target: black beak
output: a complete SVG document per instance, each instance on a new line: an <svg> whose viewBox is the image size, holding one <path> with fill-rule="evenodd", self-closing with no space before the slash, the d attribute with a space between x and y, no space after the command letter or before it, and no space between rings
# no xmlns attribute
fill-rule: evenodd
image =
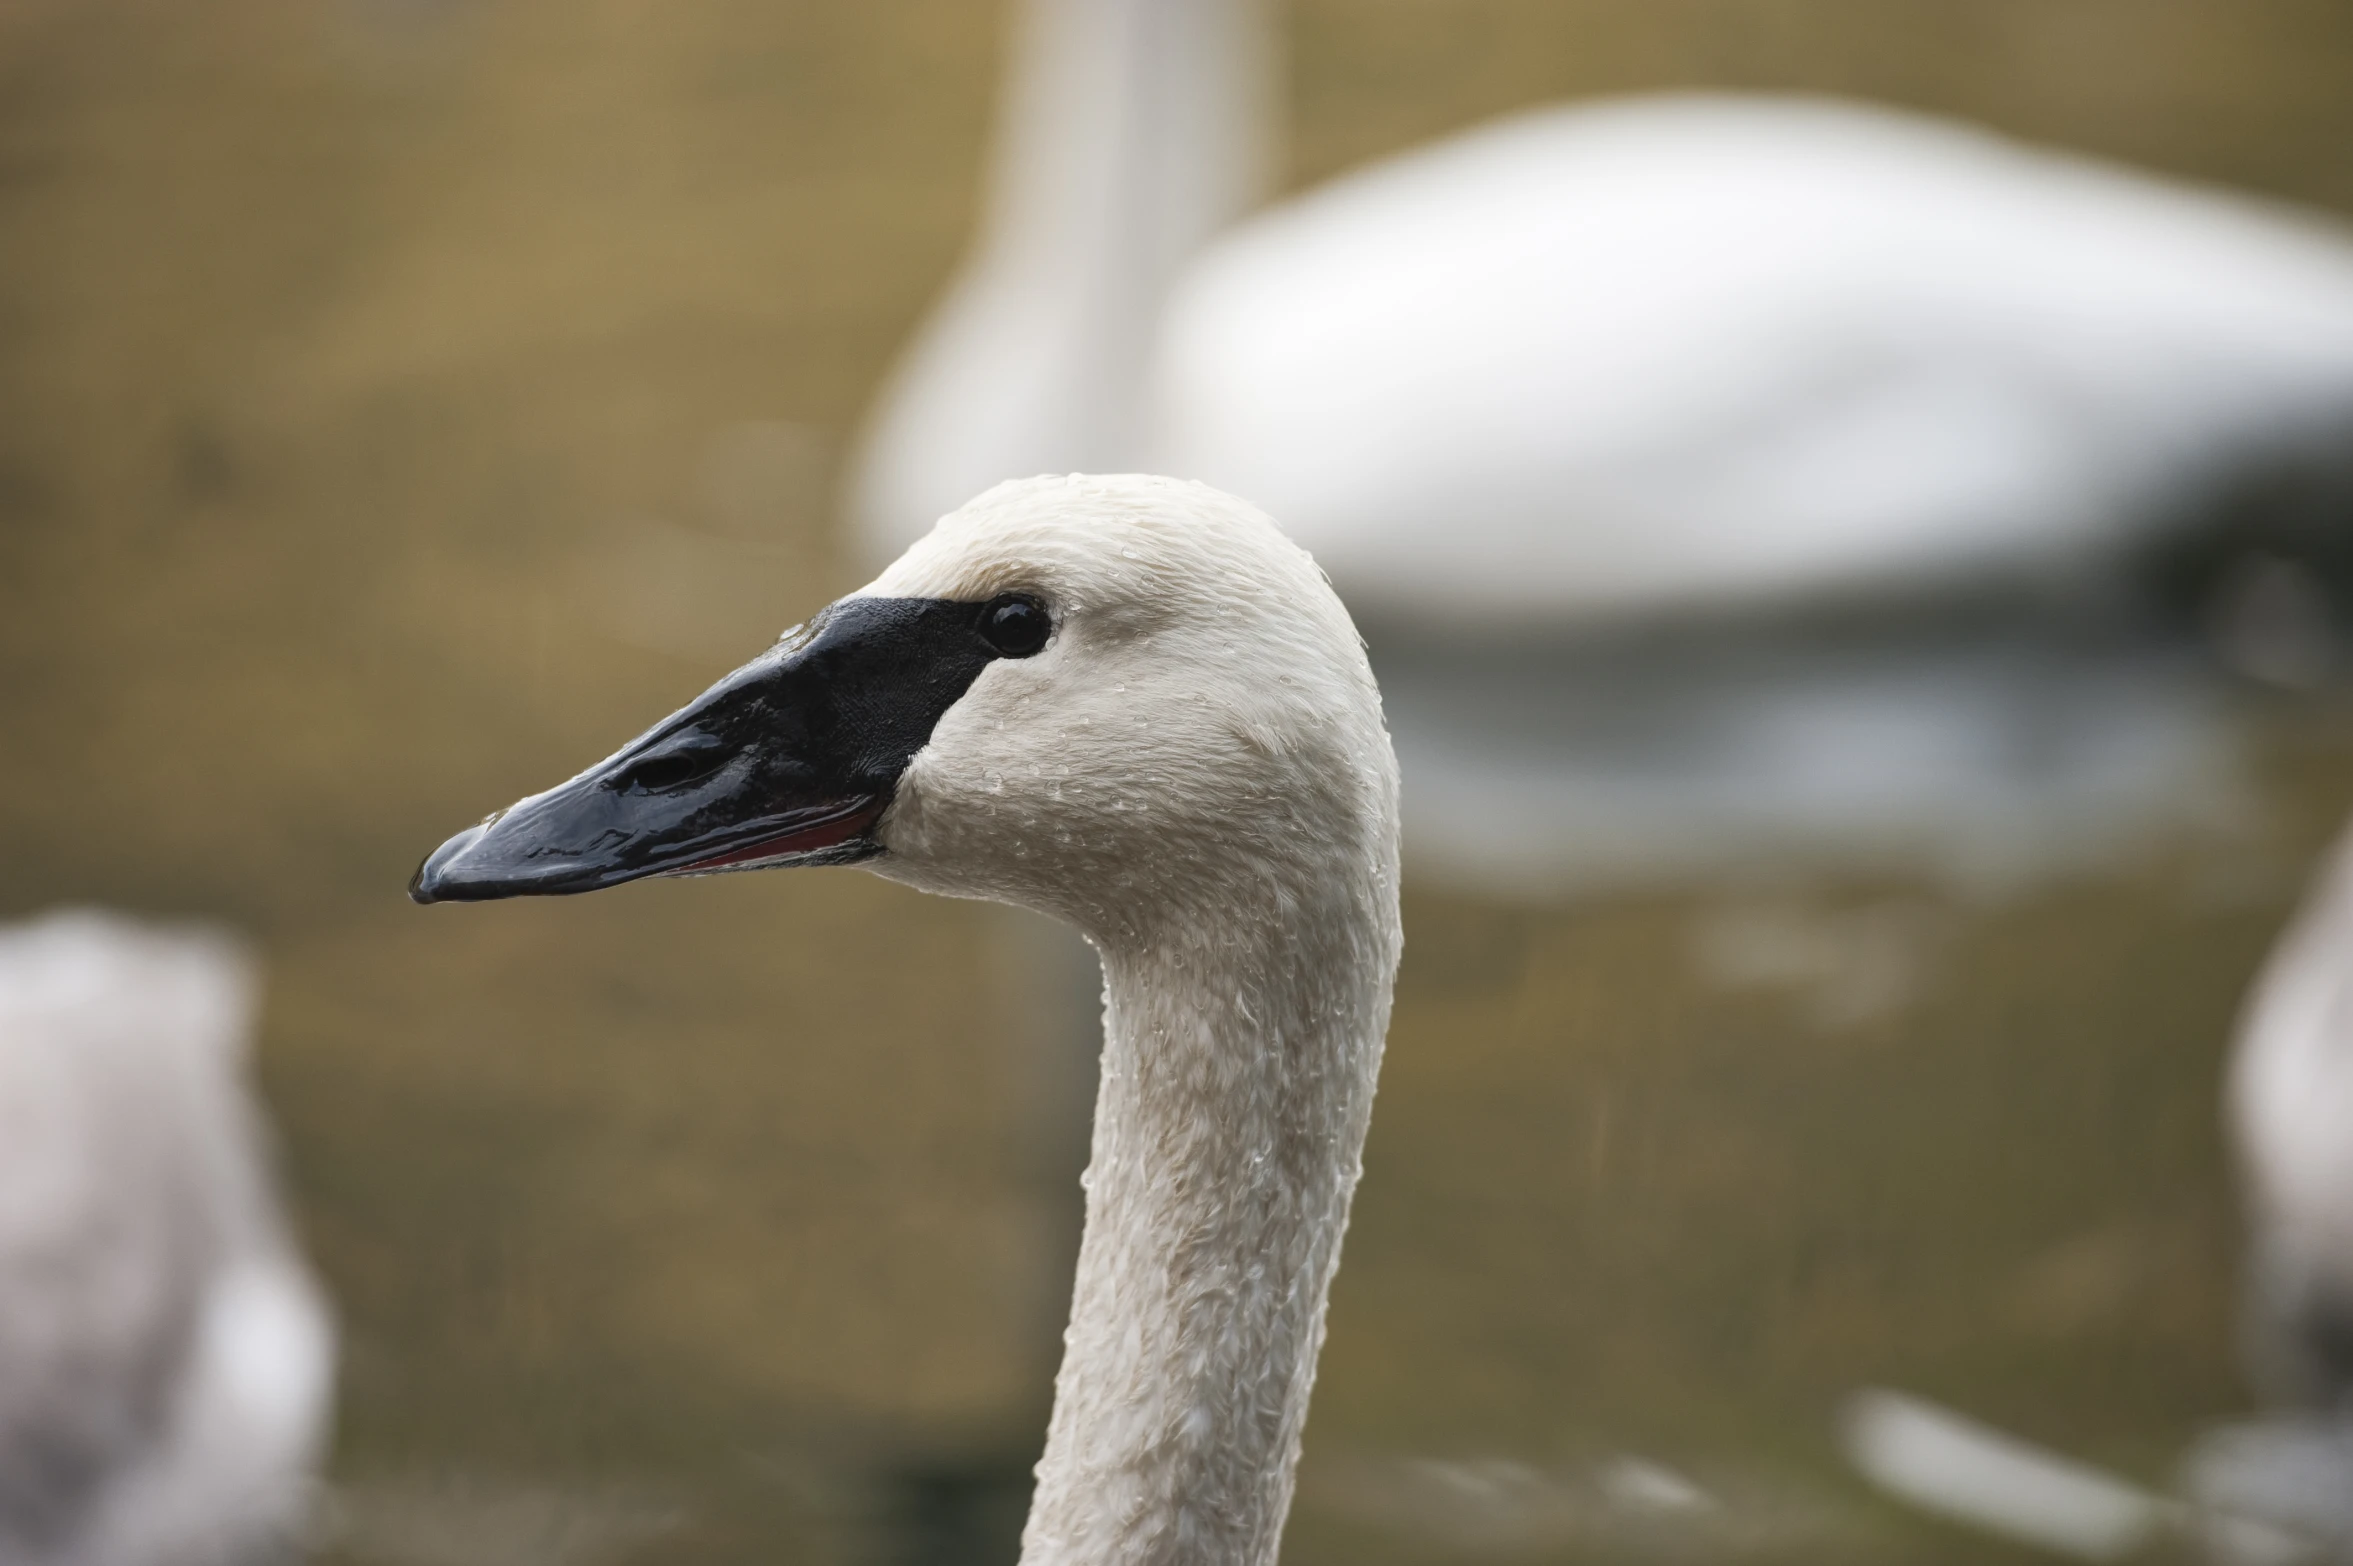
<svg viewBox="0 0 2353 1566"><path fill-rule="evenodd" d="M578 893L648 877L776 866L855 863L884 851L875 831L905 770L942 716L994 657L1023 655L992 644L988 623L1006 601L854 598L838 602L607 760L554 789L532 796L447 840L416 872L408 892L419 903Z"/></svg>

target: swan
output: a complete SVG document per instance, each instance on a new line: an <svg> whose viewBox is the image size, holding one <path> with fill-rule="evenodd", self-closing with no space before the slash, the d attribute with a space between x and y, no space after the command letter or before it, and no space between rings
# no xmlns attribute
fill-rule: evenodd
<svg viewBox="0 0 2353 1566"><path fill-rule="evenodd" d="M2269 1531L2246 1541L2217 1532L2211 1553L2230 1563L2353 1555L2353 830L2347 830L2322 858L2304 902L2275 943L2244 1002L2225 1073L2224 1118L2238 1167L2247 1243L2242 1269L2242 1346L2248 1370L2272 1407L2260 1417L2208 1430L2183 1464L2184 1489L2206 1513Z"/></svg>
<svg viewBox="0 0 2353 1566"><path fill-rule="evenodd" d="M1275 507L1361 610L1449 623L1615 618L2056 579L2121 561L2196 515L2246 464L2328 451L2353 433L2353 238L2241 202L1911 114L1824 99L1673 95L1537 110L1346 177L1252 221L1205 252L1164 304L1147 394L1156 410L1154 461Z"/></svg>
<svg viewBox="0 0 2353 1566"><path fill-rule="evenodd" d="M219 935L147 928L113 915L78 910L0 929L0 1560L12 1566L230 1566L275 1555L300 1519L327 1415L334 1349L327 1312L285 1229L271 1186L255 1111L238 1079L254 989L249 963Z"/></svg>
<svg viewBox="0 0 2353 1566"><path fill-rule="evenodd" d="M1905 1394L1870 1388L1852 1399L1842 1431L1850 1459L1874 1483L1915 1505L2053 1550L2092 1559L2121 1559L2174 1529L2190 1529L2208 1557L2231 1566L2266 1562L2353 1559L2353 828L2323 855L2302 906L2272 947L2242 1006L2224 1076L2222 1113L2236 1159L2248 1242L2242 1268L2242 1349L2249 1371L2272 1407L2264 1416L2207 1428L2182 1457L2177 1498L2163 1497Z"/></svg>
<svg viewBox="0 0 2353 1566"><path fill-rule="evenodd" d="M1313 561L1258 510L1205 486L1149 476L1063 476L1007 482L950 514L868 586L836 602L605 761L454 836L424 861L410 888L420 903L583 892L642 878L790 865L857 865L930 892L1018 904L1078 927L1102 957L1105 1035L1071 1319L1023 1549L1028 1566L1252 1565L1275 1560L1350 1197L1356 1183L1399 956L1397 775L1374 679L1352 622Z"/></svg>
<svg viewBox="0 0 2353 1566"><path fill-rule="evenodd" d="M1917 114L1815 97L1679 93L1538 108L1382 160L1243 218L1264 185L1274 135L1264 0L1032 0L1023 8L975 250L877 398L847 490L855 530L884 559L978 487L1038 470L1137 466L1202 479L1268 508L1320 560L1359 617L1451 626L1603 620L1986 580L2065 578L2179 524L2242 466L2341 443L2353 426L2353 240L2322 222Z"/></svg>
<svg viewBox="0 0 2353 1566"><path fill-rule="evenodd" d="M2225 1100L2228 1124L2238 1159L2251 1239L2249 1351L2259 1381L2282 1402L2336 1410L2353 1421L2353 831L2330 850L2302 907L2268 957L2245 1006L2227 1071Z"/></svg>

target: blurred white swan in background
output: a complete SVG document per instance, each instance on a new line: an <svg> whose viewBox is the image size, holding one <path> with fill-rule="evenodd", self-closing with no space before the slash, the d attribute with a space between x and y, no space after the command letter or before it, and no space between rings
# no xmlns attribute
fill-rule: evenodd
<svg viewBox="0 0 2353 1566"><path fill-rule="evenodd" d="M2353 432L2353 242L2242 203L1911 115L1830 101L1692 95L1543 110L1475 130L1333 182L1255 219L1204 253L1167 301L1152 372L1154 458L1263 496L1355 598L1390 615L1473 622L1739 606L1804 594L1910 591L1967 578L2080 569L2163 524L2251 452L2320 417Z"/></svg>
<svg viewBox="0 0 2353 1566"><path fill-rule="evenodd" d="M2211 1429L2192 1447L2182 1466L2178 1498L2167 1497L1908 1395L1871 1389L1851 1401L1842 1432L1850 1458L1871 1481L1916 1506L2053 1551L2109 1560L2142 1550L2168 1530L2189 1530L2207 1557L2230 1566L2276 1566L2346 1560L2353 1552L2353 830L2322 861L2304 906L2275 945L2243 1009L2228 1070L2226 1116L2239 1167L2247 1234L2243 1338L2250 1369L2273 1408L2262 1417Z"/></svg>
<svg viewBox="0 0 2353 1566"><path fill-rule="evenodd" d="M1143 470L1154 440L1141 403L1166 300L1203 248L1268 194L1276 105L1266 0L1018 0L1009 76L1000 99L977 240L959 273L902 357L869 417L847 497L862 551L877 565L894 558L942 516L1003 479L1052 472Z"/></svg>
<svg viewBox="0 0 2353 1566"><path fill-rule="evenodd" d="M2353 833L2345 834L2323 862L2302 909L2274 947L2243 1013L2228 1076L2227 1117L2240 1168L2248 1241L2244 1336L2250 1367L2277 1410L2271 1417L2214 1433L2193 1456L2187 1475L2194 1492L2210 1505L2260 1517L2327 1543L2333 1559L2353 1555Z"/></svg>
<svg viewBox="0 0 2353 1566"><path fill-rule="evenodd" d="M2353 834L2347 835L2321 864L2306 904L2273 949L2245 1009L2229 1071L2226 1113L2241 1170L2251 1240L2251 1355L2268 1390L2281 1401L2353 1414Z"/></svg>
<svg viewBox="0 0 2353 1566"><path fill-rule="evenodd" d="M218 934L153 929L95 912L68 912L0 930L0 1561L9 1566L221 1566L271 1558L287 1547L324 1434L332 1370L332 1331L320 1296L292 1247L272 1189L261 1129L241 1078L255 989L249 962Z"/></svg>
<svg viewBox="0 0 2353 1566"><path fill-rule="evenodd" d="M979 245L878 405L851 493L855 520L877 556L893 555L969 494L1013 470L1154 467L1234 486L1270 504L1355 603L1416 619L1600 615L1949 580L1954 573L2065 566L2156 522L2249 451L2324 418L2353 420L2353 242L2313 221L1920 116L1826 99L1668 94L1524 113L1373 164L1231 226L1261 191L1273 136L1263 0L1030 0L1007 94Z"/></svg>
<svg viewBox="0 0 2353 1566"><path fill-rule="evenodd" d="M2011 882L2048 861L2096 858L2151 824L2228 816L2232 748L2181 649L2143 622L2219 619L2237 661L2293 681L2327 662L2327 583L2349 563L2336 505L2353 487L2353 242L2313 221L1914 115L1812 99L1680 95L1530 112L1382 161L1238 222L1263 188L1274 124L1263 0L1032 0L1024 7L978 246L880 398L850 479L851 515L870 556L885 559L978 487L1035 471L1142 467L1210 481L1266 505L1318 557L1373 638L1407 779L1408 839L1419 865L1526 891L1771 860L1905 862L1961 878ZM1864 634L1818 635L1823 608L1900 601ZM1518 670L1519 698L1498 698L1494 668Z"/></svg>

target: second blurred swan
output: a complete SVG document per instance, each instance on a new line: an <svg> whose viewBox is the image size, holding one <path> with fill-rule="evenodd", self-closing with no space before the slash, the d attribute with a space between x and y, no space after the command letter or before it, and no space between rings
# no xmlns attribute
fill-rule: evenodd
<svg viewBox="0 0 2353 1566"><path fill-rule="evenodd" d="M2247 1236L2242 1337L2249 1368L2271 1407L2264 1417L2211 1431L2191 1453L2184 1472L2190 1493L2210 1514L2258 1521L2302 1550L2233 1546L2228 1531L2215 1533L2213 1554L2228 1566L2271 1560L2353 1558L2353 830L2323 858L2303 906L2271 952L2244 1008L2228 1072L2225 1112L2238 1161Z"/></svg>
<svg viewBox="0 0 2353 1566"><path fill-rule="evenodd" d="M1905 113L1799 97L1677 95L1535 111L1370 165L1222 231L1259 192L1273 139L1263 0L1029 0L1006 102L980 244L878 405L853 481L853 510L873 555L888 557L979 486L1041 470L1141 467L1207 479L1281 514L1361 615L1426 624L1577 621L2025 577L2064 581L2179 524L2245 469L2353 432L2353 240L2282 212Z"/></svg>
<svg viewBox="0 0 2353 1566"><path fill-rule="evenodd" d="M334 1347L325 1307L285 1230L270 1183L253 1108L239 1079L252 999L249 964L223 937L145 928L113 916L78 911L0 930L0 1561L10 1566L246 1566L288 1553L324 1431Z"/></svg>
<svg viewBox="0 0 2353 1566"><path fill-rule="evenodd" d="M2305 905L2268 959L2242 1020L2228 1081L2229 1120L2240 1162L2252 1240L2249 1347L2259 1376L2278 1401L2336 1411L2353 1421L2353 833L2348 833L2324 862Z"/></svg>

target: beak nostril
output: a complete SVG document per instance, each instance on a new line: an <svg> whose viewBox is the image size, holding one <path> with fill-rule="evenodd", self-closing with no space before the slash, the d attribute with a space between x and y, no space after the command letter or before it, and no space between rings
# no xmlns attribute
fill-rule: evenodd
<svg viewBox="0 0 2353 1566"><path fill-rule="evenodd" d="M627 769L614 783L622 791L661 792L700 780L718 769L730 754L725 748L715 746L676 751L646 759Z"/></svg>

